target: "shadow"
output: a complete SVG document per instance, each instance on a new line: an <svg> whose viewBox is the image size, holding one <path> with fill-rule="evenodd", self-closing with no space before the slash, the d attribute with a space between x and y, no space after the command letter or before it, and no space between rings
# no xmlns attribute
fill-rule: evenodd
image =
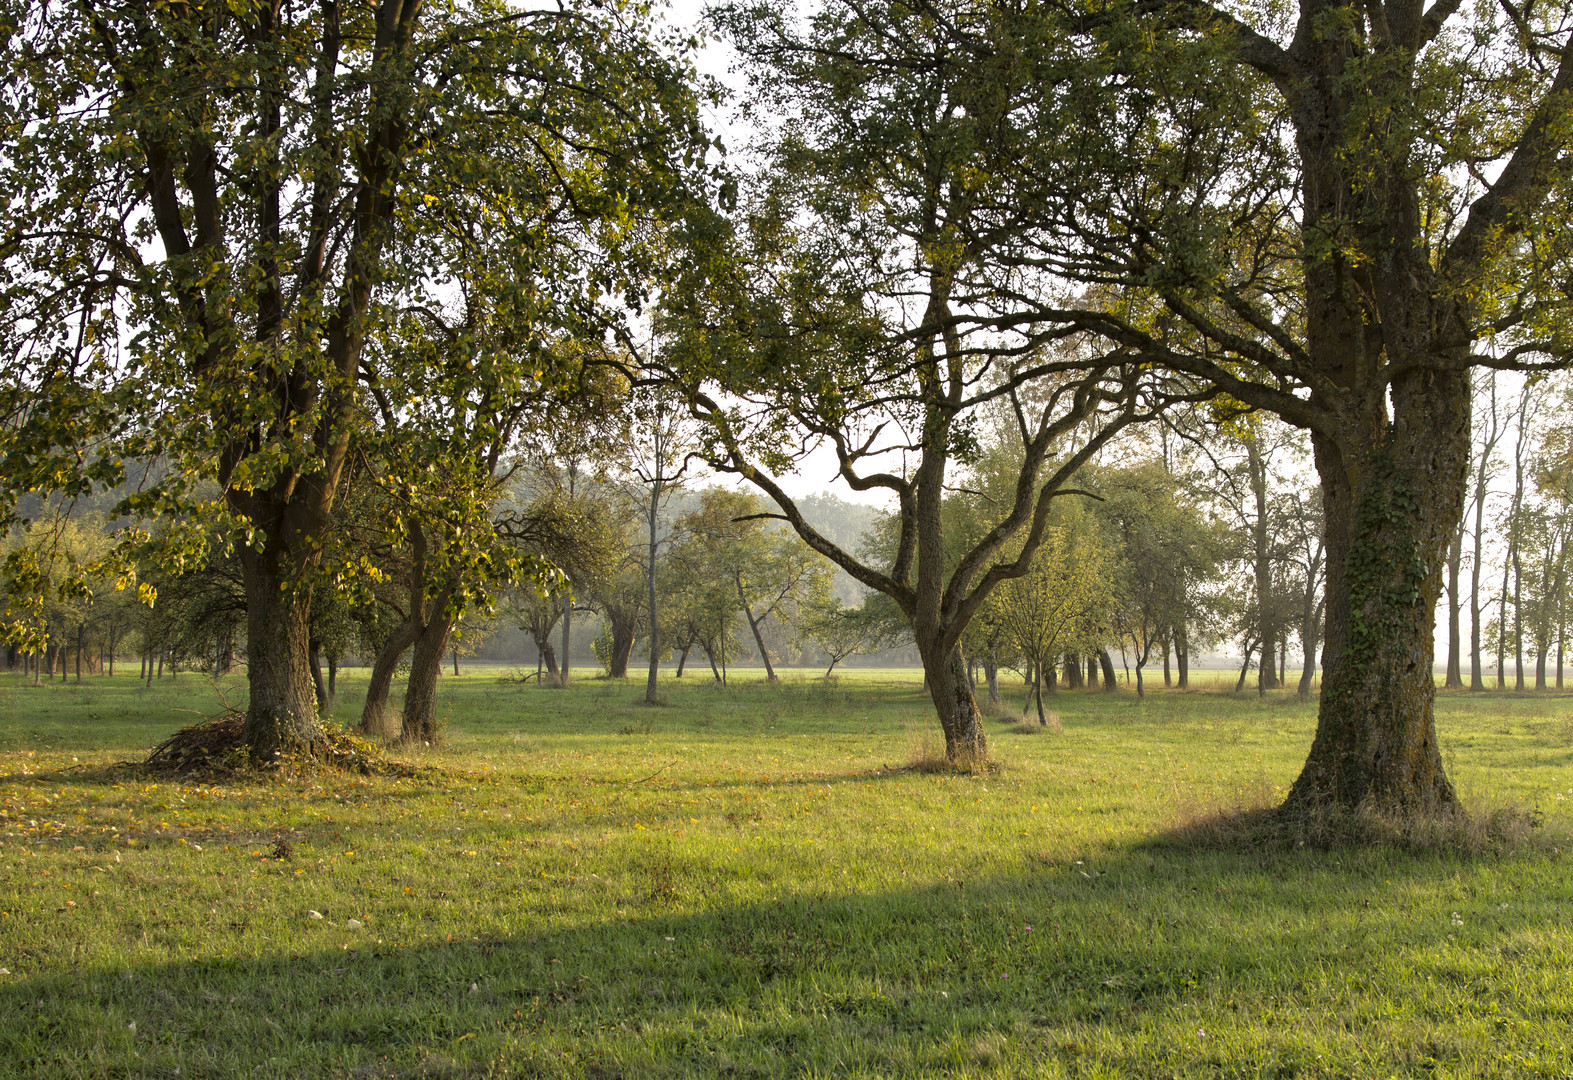
<svg viewBox="0 0 1573 1080"><path fill-rule="evenodd" d="M1249 854L1154 844L1053 864L1029 856L1004 858L986 872L957 871L900 889L767 895L746 902L716 899L740 891L707 863L652 846L618 900L590 923L556 915L543 886L525 879L514 888L473 895L456 882L400 909L368 899L369 925L349 929L352 912L279 910L284 931L265 941L217 922L199 933L166 919L143 919L141 948L200 950L202 959L92 967L36 977L20 969L0 982L0 1062L27 1076L216 1077L643 1077L1040 1075L1045 1076L1337 1076L1450 1068L1473 1075L1500 1054L1535 1053L1569 1008L1536 997L1534 987L1562 970L1555 949L1531 944L1547 913L1529 904L1501 905L1486 883L1460 900L1455 885L1469 860L1366 850L1337 853L1268 849ZM1491 1041L1478 1039L1474 1019L1495 1017ZM1491 978L1512 964L1514 981Z"/></svg>

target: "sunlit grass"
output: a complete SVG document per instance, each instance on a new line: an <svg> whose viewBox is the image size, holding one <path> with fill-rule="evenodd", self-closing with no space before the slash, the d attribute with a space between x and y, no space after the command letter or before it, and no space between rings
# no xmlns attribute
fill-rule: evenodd
<svg viewBox="0 0 1573 1080"><path fill-rule="evenodd" d="M799 672L772 688L745 671L725 690L693 677L663 682L669 707L642 706L642 682L582 681L570 691L523 688L481 668L443 684L444 745L412 754L418 776L188 784L149 781L114 767L222 702L197 675L143 689L127 677L41 688L0 686L0 1075L33 1076L728 1076L1565 1076L1573 1057L1569 949L1573 942L1573 882L1563 858L1573 766L1567 696L1442 695L1441 745L1468 800L1543 813L1534 842L1481 855L1277 846L1200 850L1175 841L1174 830L1220 809L1273 802L1292 780L1310 742L1315 708L1286 695L1060 693L1061 734L1017 734L1021 688L989 731L999 771L970 777L909 770L935 725L917 672L852 670L830 683ZM352 672L338 714L350 720L359 706Z"/></svg>

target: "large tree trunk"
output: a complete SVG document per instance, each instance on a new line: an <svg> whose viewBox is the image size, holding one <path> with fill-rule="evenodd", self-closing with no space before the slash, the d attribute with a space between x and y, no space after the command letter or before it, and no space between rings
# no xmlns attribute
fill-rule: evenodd
<svg viewBox="0 0 1573 1080"><path fill-rule="evenodd" d="M612 632L611 649L608 664L608 677L624 679L628 677L628 665L637 636L638 610L618 609L606 609L605 616Z"/></svg>
<svg viewBox="0 0 1573 1080"><path fill-rule="evenodd" d="M1421 369L1395 380L1391 390L1394 414L1361 455L1346 455L1325 436L1312 436L1322 483L1328 552L1323 686L1317 733L1308 759L1286 805L1303 809L1330 803L1351 808L1369 803L1413 813L1452 807L1456 800L1438 749L1433 712L1436 687L1432 670L1435 613L1447 552L1463 509L1464 481L1469 459L1470 385L1467 373Z"/></svg>
<svg viewBox="0 0 1573 1080"><path fill-rule="evenodd" d="M928 678L929 693L938 713L946 744L946 759L956 765L980 764L987 760L987 743L981 716L966 676L965 667L959 647L952 647L947 655L941 656L932 652L934 642L919 642L919 648Z"/></svg>
<svg viewBox="0 0 1573 1080"><path fill-rule="evenodd" d="M437 737L436 696L443 658L455 622L446 613L447 594L443 594L433 600L431 606L432 616L419 631L414 643L405 698L400 737L401 741L430 743Z"/></svg>
<svg viewBox="0 0 1573 1080"><path fill-rule="evenodd" d="M313 754L325 743L316 708L315 690L309 669L310 596L301 589L288 587L274 567L274 547L263 554L242 546L242 563L247 602L247 658L250 695L243 736L253 760L264 763L296 754Z"/></svg>
<svg viewBox="0 0 1573 1080"><path fill-rule="evenodd" d="M1064 658L1064 671L1066 690L1072 690L1081 689L1083 685L1080 657L1074 653L1067 653Z"/></svg>

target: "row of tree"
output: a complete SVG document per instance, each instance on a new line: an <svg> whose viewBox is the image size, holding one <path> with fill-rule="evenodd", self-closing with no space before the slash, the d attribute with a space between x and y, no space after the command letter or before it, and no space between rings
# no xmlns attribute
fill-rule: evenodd
<svg viewBox="0 0 1573 1080"><path fill-rule="evenodd" d="M497 1L111 6L81 1L9 10L0 66L4 112L0 447L13 519L42 491L53 509L113 489L120 529L111 553L70 573L18 544L8 565L14 644L47 643L46 594L89 596L93 573L145 592L198 567L232 568L245 600L249 748L260 760L321 747L312 670L314 609L404 583L377 673L412 655L403 734L426 725L437 656L461 613L528 579L547 590L598 549L571 504L496 509L513 474L567 433L593 429L624 398L646 432L699 424L692 452L653 433L634 466L646 485L651 679L660 650L656 570L662 488L681 478L689 452L755 486L808 546L895 607L911 633L953 761L987 754L963 643L997 592L1032 575L1040 549L1094 557L1056 510L1098 460L1141 430L1253 434L1222 459L1218 498L1254 527L1252 647L1263 686L1282 669L1295 615L1321 602L1324 675L1317 734L1290 805L1381 803L1421 812L1455 805L1436 742L1430 662L1438 601L1468 495L1475 368L1558 368L1569 358L1566 128L1573 36L1559 9L1303 0L1293 9L1178 0L1056 5L965 0L823 4L802 14L759 3L720 4L708 18L738 55L756 135L745 165L727 166L703 119L717 95L692 69L693 40L618 2L522 10ZM894 518L877 543L860 549L819 531L778 479L817 446L834 455L842 482L889 497ZM1306 433L1320 489L1320 544L1306 531L1303 583L1273 551L1269 416ZM1119 634L1144 661L1166 647L1186 655L1197 586L1185 574L1117 603ZM1531 528L1515 510L1513 623L1533 636ZM973 525L956 526L949 499L989 475L988 455L1007 461ZM1134 554L1168 513L1155 503L1105 532Z"/></svg>

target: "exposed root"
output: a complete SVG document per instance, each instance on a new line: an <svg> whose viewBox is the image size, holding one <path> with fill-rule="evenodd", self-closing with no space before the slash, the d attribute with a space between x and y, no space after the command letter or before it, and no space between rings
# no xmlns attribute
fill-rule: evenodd
<svg viewBox="0 0 1573 1080"><path fill-rule="evenodd" d="M1229 805L1216 804L1180 812L1176 826L1153 841L1157 846L1207 850L1265 851L1307 847L1319 850L1358 847L1389 847L1411 852L1448 853L1467 855L1502 854L1532 842L1543 823L1542 813L1517 807L1498 807L1472 813L1457 807L1422 814L1369 805L1351 809L1331 805L1289 808L1274 803L1270 786L1265 793L1258 787L1244 792ZM1553 838L1540 834L1546 848L1553 846Z"/></svg>
<svg viewBox="0 0 1573 1080"><path fill-rule="evenodd" d="M260 769L252 759L243 737L245 718L243 713L231 711L182 729L153 749L142 767L149 772L186 779L224 779ZM269 763L265 771L276 772L315 766L368 775L380 774L413 775L413 767L386 761L369 741L351 734L325 727L323 739L305 752Z"/></svg>

